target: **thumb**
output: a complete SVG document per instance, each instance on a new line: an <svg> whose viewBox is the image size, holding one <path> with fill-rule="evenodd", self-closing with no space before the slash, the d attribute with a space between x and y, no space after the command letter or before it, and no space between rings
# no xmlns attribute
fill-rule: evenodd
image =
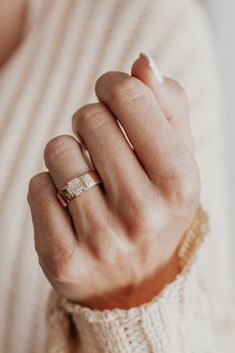
<svg viewBox="0 0 235 353"><path fill-rule="evenodd" d="M139 79L149 87L153 92L162 110L165 114L169 122L175 130L181 140L190 151L193 152L193 143L188 116L188 105L186 93L182 87L177 81L163 77L159 68L155 61L149 55L141 53L139 58L134 63L132 67L131 75Z"/></svg>

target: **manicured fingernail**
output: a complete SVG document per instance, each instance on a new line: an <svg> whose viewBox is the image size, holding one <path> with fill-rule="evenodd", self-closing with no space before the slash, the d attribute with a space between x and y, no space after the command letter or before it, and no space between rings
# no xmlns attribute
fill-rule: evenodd
<svg viewBox="0 0 235 353"><path fill-rule="evenodd" d="M155 77L159 83L164 83L164 79L158 66L154 60L150 55L144 53L140 53L140 57L144 57L147 61L150 69L153 73Z"/></svg>

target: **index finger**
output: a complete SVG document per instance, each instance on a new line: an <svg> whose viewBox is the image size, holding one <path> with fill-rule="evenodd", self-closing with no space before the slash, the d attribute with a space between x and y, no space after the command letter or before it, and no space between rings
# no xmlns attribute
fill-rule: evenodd
<svg viewBox="0 0 235 353"><path fill-rule="evenodd" d="M119 72L108 72L99 78L96 84L96 93L99 99L106 104L120 122L135 150L137 156L142 165L152 181L157 185L162 178L165 178L164 184L170 179L170 183L175 185L172 181L181 179L182 175L181 168L191 157L188 151L180 140L161 109L151 89L138 79L127 74Z"/></svg>

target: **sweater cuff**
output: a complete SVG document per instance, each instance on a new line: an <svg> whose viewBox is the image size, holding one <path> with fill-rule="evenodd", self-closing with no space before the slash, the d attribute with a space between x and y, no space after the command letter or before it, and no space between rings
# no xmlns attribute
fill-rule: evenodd
<svg viewBox="0 0 235 353"><path fill-rule="evenodd" d="M195 327L203 325L203 319L201 318L201 305L196 282L195 276L199 253L198 249L204 237L206 230L206 217L202 209L199 209L190 229L186 232L179 250L179 254L183 268L180 274L176 277L175 281L165 287L161 293L150 302L127 310L119 309L99 311L90 309L70 302L62 298L62 305L67 312L71 314L79 334L79 338L82 352L87 353L122 353L156 352L154 353L177 352L187 352L186 346L191 351L192 347L192 343L187 343L188 338L192 339L192 333L190 329L193 323Z"/></svg>

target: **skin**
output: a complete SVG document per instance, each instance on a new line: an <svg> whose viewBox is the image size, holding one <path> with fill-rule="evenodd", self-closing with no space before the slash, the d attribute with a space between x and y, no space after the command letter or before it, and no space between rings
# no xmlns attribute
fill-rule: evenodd
<svg viewBox="0 0 235 353"><path fill-rule="evenodd" d="M0 66L4 65L14 51L18 46L22 38L22 33L27 6L27 0L1 0L0 3Z"/></svg>
<svg viewBox="0 0 235 353"><path fill-rule="evenodd" d="M63 209L56 197L57 191L73 178L90 170L77 140L71 136L59 136L49 141L45 148L44 158L48 171L35 176L30 180L28 197L34 226L36 250L38 254L40 264L49 281L56 290L69 299L94 309L128 308L148 302L162 290L166 284L174 280L180 270L177 252L180 240L191 222L199 203L200 184L198 169L193 157L193 146L188 119L187 99L184 91L178 83L167 78L163 85L157 82L145 58L140 58L133 64L132 75L120 72L107 72L97 80L95 89L99 102L81 107L73 117L73 129L88 150L94 165L102 180L104 186L95 186L71 201L67 209ZM134 149L130 146L117 123L117 118L123 127Z"/></svg>
<svg viewBox="0 0 235 353"><path fill-rule="evenodd" d="M72 122L75 134L86 145L95 167L103 182L102 187L96 186L71 201L67 209L63 209L57 200L56 193L69 180L90 170L77 140L71 136L60 136L50 141L45 148L45 161L49 172L40 173L32 178L29 185L28 199L33 219L35 242L40 264L47 278L55 289L69 299L89 307L98 309L129 308L149 301L162 290L167 283L171 282L180 271L177 251L181 238L191 222L199 203L200 185L198 169L193 157L193 144L189 126L187 100L185 92L177 82L166 78L163 85L157 82L144 58L140 58L133 64L131 75L119 72L107 72L96 81L96 92L99 102L81 107L75 115ZM0 4L0 65L3 65L20 43L27 2L26 0L2 0ZM117 118L123 127L134 149L128 144L117 123Z"/></svg>

